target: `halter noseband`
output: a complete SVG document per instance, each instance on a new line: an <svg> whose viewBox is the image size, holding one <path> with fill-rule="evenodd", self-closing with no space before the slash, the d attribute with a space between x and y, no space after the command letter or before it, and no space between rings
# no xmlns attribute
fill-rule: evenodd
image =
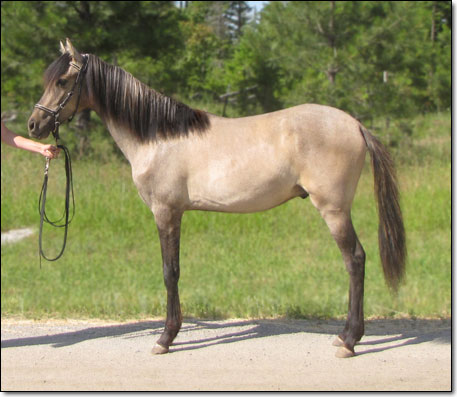
<svg viewBox="0 0 457 397"><path fill-rule="evenodd" d="M55 126L52 132L56 140L59 139L58 131L60 123L58 120L60 113L69 101L73 95L75 91L76 86L78 85L78 97L76 106L73 114L69 117L68 121L71 121L75 115L79 106L80 98L81 97L82 83L84 77L87 70L89 55L83 55L83 63L82 67L73 62L71 62L68 64L78 70L78 74L76 78L72 88L68 93L64 100L58 105L56 110L53 110L41 104L37 103L34 107L44 111L50 114L54 117Z"/></svg>

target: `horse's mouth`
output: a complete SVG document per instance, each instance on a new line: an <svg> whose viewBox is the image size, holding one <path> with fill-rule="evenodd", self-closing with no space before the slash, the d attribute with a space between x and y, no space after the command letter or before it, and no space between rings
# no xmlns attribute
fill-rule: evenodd
<svg viewBox="0 0 457 397"><path fill-rule="evenodd" d="M29 134L32 138L40 140L46 139L50 134L51 132L51 130L46 129L38 132L29 132Z"/></svg>
<svg viewBox="0 0 457 397"><path fill-rule="evenodd" d="M29 129L28 127L29 136L36 139L40 140L44 139L48 137L52 131L52 127L54 126L49 123L44 124L46 125L41 126L40 123L33 120L29 121Z"/></svg>

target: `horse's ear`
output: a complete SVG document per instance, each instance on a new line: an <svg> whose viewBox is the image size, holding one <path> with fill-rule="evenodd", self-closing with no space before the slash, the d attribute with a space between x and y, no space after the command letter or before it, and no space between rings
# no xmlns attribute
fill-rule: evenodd
<svg viewBox="0 0 457 397"><path fill-rule="evenodd" d="M73 46L70 40L67 37L66 42L66 46L65 48L66 50L71 56L76 63L82 64L83 60L83 59L81 55Z"/></svg>
<svg viewBox="0 0 457 397"><path fill-rule="evenodd" d="M60 41L60 51L63 55L66 51L64 44L63 45L62 41Z"/></svg>

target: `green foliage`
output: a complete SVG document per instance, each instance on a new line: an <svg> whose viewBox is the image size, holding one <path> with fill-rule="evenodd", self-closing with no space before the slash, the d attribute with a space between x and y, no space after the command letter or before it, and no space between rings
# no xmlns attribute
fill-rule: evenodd
<svg viewBox="0 0 457 397"><path fill-rule="evenodd" d="M181 88L184 93L198 93L202 91L213 91L217 92L219 87L214 87L214 83L207 78L215 66L217 69L217 60L213 55L223 46L223 42L209 26L192 20L183 23L183 29L186 34L186 50L180 62L180 67L186 75L185 80L186 86Z"/></svg>
<svg viewBox="0 0 457 397"><path fill-rule="evenodd" d="M429 37L434 2L322 2L272 2L263 9L260 21L246 30L232 58L227 64L227 69L237 86L259 85L257 99L265 111L307 102L317 102L341 108L361 118L386 117L407 117L418 112L450 108L450 46L448 21L445 15L435 16L435 22L439 29L434 40ZM444 11L450 9L450 2L439 2Z"/></svg>
<svg viewBox="0 0 457 397"><path fill-rule="evenodd" d="M182 46L181 30L175 28L182 18L178 9L169 1L155 1L149 2L131 1L102 2L98 1L22 2L9 1L2 3L2 102L7 108L30 107L39 99L42 90L41 77L47 65L59 55L59 41L69 36L80 51L96 54L109 62L117 63L119 58L143 62L153 59L152 65L144 69L150 73L168 70L175 61L168 56L177 52ZM169 84L170 76L156 73L154 82L163 82L167 89L174 88ZM155 67L159 62L168 64L159 68Z"/></svg>
<svg viewBox="0 0 457 397"><path fill-rule="evenodd" d="M406 2L378 1L343 2L335 1L269 2L259 14L253 15L247 1L190 1L185 8L178 8L175 1L118 1L114 2L86 1L61 1L56 2L2 2L2 110L29 111L41 94L41 76L45 68L58 54L58 41L69 36L80 51L93 53L126 69L142 81L165 94L175 96L185 102L209 103L209 108L218 108L219 95L229 92L238 92L228 105L227 114L238 116L270 111L307 102L327 104L341 108L363 120L381 118L407 118L415 114L449 109L451 98L451 1Z"/></svg>
<svg viewBox="0 0 457 397"><path fill-rule="evenodd" d="M229 6L226 12L226 18L228 21L228 27L232 40L238 40L242 34L243 28L249 21L249 14L252 9L246 1L230 1Z"/></svg>

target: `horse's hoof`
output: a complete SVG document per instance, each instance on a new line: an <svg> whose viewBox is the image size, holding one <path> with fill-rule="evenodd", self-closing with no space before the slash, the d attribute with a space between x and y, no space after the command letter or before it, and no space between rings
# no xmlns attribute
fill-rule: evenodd
<svg viewBox="0 0 457 397"><path fill-rule="evenodd" d="M152 354L156 355L160 354L164 354L169 352L169 348L167 347L165 347L157 343L156 343L153 348L152 350Z"/></svg>
<svg viewBox="0 0 457 397"><path fill-rule="evenodd" d="M348 358L353 357L355 356L355 352L351 350L344 346L340 346L342 347L339 347L335 355L338 358Z"/></svg>
<svg viewBox="0 0 457 397"><path fill-rule="evenodd" d="M332 345L338 347L344 346L344 342L341 338L340 336L337 336L333 342Z"/></svg>

